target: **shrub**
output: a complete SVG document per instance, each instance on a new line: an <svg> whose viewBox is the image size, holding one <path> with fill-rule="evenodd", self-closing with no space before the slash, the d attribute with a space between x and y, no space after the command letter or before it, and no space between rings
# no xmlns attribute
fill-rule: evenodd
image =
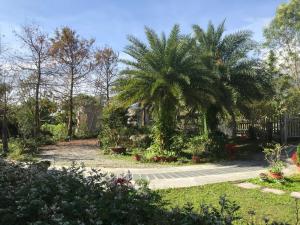
<svg viewBox="0 0 300 225"><path fill-rule="evenodd" d="M269 163L270 167L270 171L274 173L281 173L282 169L283 169L284 165L280 158L281 156L282 148L283 147L279 144L268 143L264 149L263 152L264 152L266 161Z"/></svg>
<svg viewBox="0 0 300 225"><path fill-rule="evenodd" d="M43 132L49 132L52 136L55 141L59 141L64 140L67 138L67 128L65 124L63 123L61 123L56 125L52 124L43 124L41 128Z"/></svg>
<svg viewBox="0 0 300 225"><path fill-rule="evenodd" d="M205 151L205 148L208 141L208 136L206 135L200 135L190 138L187 145L189 150L191 151L194 156L199 155Z"/></svg>
<svg viewBox="0 0 300 225"><path fill-rule="evenodd" d="M8 163L0 159L0 224L11 225L21 225L25 224L40 225L73 224L71 225L95 225L99 224L112 225L136 225L140 224L149 225L181 225L183 224L194 225L202 224L207 225L231 225L237 222L241 222L238 213L239 207L237 203L230 201L224 196L220 198L219 207L214 207L210 205L202 204L199 211L195 210L189 203L182 209L177 208L166 211L167 206L166 202L163 202L157 192L150 190L147 185L149 183L142 180L136 182L135 188L131 182L131 174L118 177L102 173L98 170L86 171L82 167L78 167L73 164L70 168L64 168L60 171L56 170L47 170L51 163L47 161L27 165ZM271 223L274 224L284 224L282 223Z"/></svg>
<svg viewBox="0 0 300 225"><path fill-rule="evenodd" d="M142 224L149 224L155 214L159 212L155 209L159 203L158 195L143 186L136 189L131 185L130 177L120 177L108 176L98 171L92 171L89 176L85 177L83 168L73 166L67 169L61 171L47 170L48 165L44 163L32 164L29 168L25 168L20 165L12 164L0 163L0 224L12 225L35 224Z"/></svg>
<svg viewBox="0 0 300 225"><path fill-rule="evenodd" d="M298 145L296 150L297 158L297 163L300 164L300 145Z"/></svg>
<svg viewBox="0 0 300 225"><path fill-rule="evenodd" d="M10 140L9 138L9 145L8 143L9 151L7 157L10 159L21 161L29 161L33 160L33 155L37 152L38 148L38 146L35 140L33 139L15 139L11 138ZM2 150L2 143L0 147Z"/></svg>
<svg viewBox="0 0 300 225"><path fill-rule="evenodd" d="M220 158L225 157L226 153L225 150L225 146L227 139L225 134L217 131L217 132L210 133L208 136L208 140L205 147L206 151L214 157Z"/></svg>

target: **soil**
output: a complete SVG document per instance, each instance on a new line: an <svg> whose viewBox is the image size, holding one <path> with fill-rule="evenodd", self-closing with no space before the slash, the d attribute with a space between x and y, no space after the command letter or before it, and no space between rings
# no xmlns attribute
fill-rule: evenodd
<svg viewBox="0 0 300 225"><path fill-rule="evenodd" d="M53 166L68 166L72 164L72 162L83 163L86 167L103 168L134 168L169 167L168 165L164 165L151 163L142 163L138 161L133 160L132 157L127 157L120 155L105 155L103 151L98 147L98 139L88 139L86 140L73 140L69 142L60 142L55 145L44 146L41 152L38 157L41 160L49 160Z"/></svg>

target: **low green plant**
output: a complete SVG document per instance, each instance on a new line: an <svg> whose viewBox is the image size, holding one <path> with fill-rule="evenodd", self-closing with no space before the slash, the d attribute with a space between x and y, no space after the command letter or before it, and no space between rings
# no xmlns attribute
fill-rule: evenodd
<svg viewBox="0 0 300 225"><path fill-rule="evenodd" d="M41 128L43 132L47 132L50 133L55 141L61 141L66 139L67 137L67 128L66 124L62 123L58 123L60 124L43 124Z"/></svg>
<svg viewBox="0 0 300 225"><path fill-rule="evenodd" d="M25 139L25 140L18 138L10 138L8 143L9 151L7 155L8 158L13 160L22 161L33 161L34 159L34 154L37 153L38 149L38 145L36 141L33 139ZM0 147L2 150L2 143Z"/></svg>
<svg viewBox="0 0 300 225"><path fill-rule="evenodd" d="M298 145L296 150L297 158L297 163L300 164L300 145Z"/></svg>
<svg viewBox="0 0 300 225"><path fill-rule="evenodd" d="M183 224L194 225L202 224L207 225L231 225L243 222L239 216L240 206L235 202L230 200L225 196L220 197L219 202L219 206L214 206L203 203L200 207L200 210L196 209L188 202L183 208L172 208L168 209L168 202L163 200L157 191L153 191L149 189L147 180L138 180L135 187L131 181L131 174L126 174L118 177L111 175L110 176L94 169L88 173L84 167L79 167L73 164L71 167L60 170L48 170L50 164L47 162L33 163L26 166L24 164L8 163L0 159L0 224L11 225L17 225L30 224L34 225L49 224L72 224L77 225L81 224L92 225L102 224L111 225L137 225L141 224L148 225L181 225ZM252 224L246 222L242 224ZM272 223L275 224L284 224L282 223Z"/></svg>
<svg viewBox="0 0 300 225"><path fill-rule="evenodd" d="M284 167L284 166L283 162L278 162L274 163L270 168L269 171L273 173L282 173L282 171Z"/></svg>
<svg viewBox="0 0 300 225"><path fill-rule="evenodd" d="M280 160L282 150L282 146L279 144L268 143L264 149L263 152L264 152L266 161L269 163L270 168L270 172L277 173L281 173L283 168L284 168L284 165L281 159Z"/></svg>
<svg viewBox="0 0 300 225"><path fill-rule="evenodd" d="M206 135L200 135L190 138L187 145L189 150L191 151L194 156L198 156L205 151L206 145L208 141L208 136Z"/></svg>
<svg viewBox="0 0 300 225"><path fill-rule="evenodd" d="M217 131L212 133L211 132L208 136L208 139L205 146L206 151L213 157L218 158L223 158L226 156L225 145L227 141L227 138L225 134L221 132Z"/></svg>

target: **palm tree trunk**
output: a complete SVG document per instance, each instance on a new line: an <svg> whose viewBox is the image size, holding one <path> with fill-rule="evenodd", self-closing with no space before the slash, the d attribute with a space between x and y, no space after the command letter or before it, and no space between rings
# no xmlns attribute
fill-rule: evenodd
<svg viewBox="0 0 300 225"><path fill-rule="evenodd" d="M232 122L231 120L232 124L232 137L235 138L237 134L237 124L235 115L233 111L231 110L229 110L229 113L231 117Z"/></svg>

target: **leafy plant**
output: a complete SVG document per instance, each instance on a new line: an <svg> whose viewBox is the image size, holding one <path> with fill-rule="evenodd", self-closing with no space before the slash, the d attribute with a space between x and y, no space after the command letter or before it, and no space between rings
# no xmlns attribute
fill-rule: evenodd
<svg viewBox="0 0 300 225"><path fill-rule="evenodd" d="M208 140L205 147L207 152L213 156L214 157L224 157L226 153L225 150L225 145L227 141L226 135L224 133L217 131L215 132L213 132L208 135Z"/></svg>
<svg viewBox="0 0 300 225"><path fill-rule="evenodd" d="M300 145L298 145L296 150L297 158L297 163L300 164Z"/></svg>
<svg viewBox="0 0 300 225"><path fill-rule="evenodd" d="M284 165L280 158L281 157L282 147L280 144L276 144L268 143L266 147L264 148L263 153L264 151L266 161L269 163L270 167L270 171L276 173L281 173L284 166Z"/></svg>
<svg viewBox="0 0 300 225"><path fill-rule="evenodd" d="M56 124L47 124L47 123L42 125L41 130L44 132L49 132L52 136L55 141L61 141L66 139L67 137L67 128L66 124L62 123Z"/></svg>
<svg viewBox="0 0 300 225"><path fill-rule="evenodd" d="M225 196L220 197L218 208L207 204L201 204L200 210L194 209L191 204L187 203L183 208L173 208L167 210L167 203L161 199L157 192L149 189L147 180L137 180L135 188L132 184L131 179L131 174L127 174L116 177L116 176L104 174L97 170L87 172L84 167L79 167L73 164L71 167L60 170L48 170L50 163L46 161L27 165L21 164L8 163L0 159L0 224L11 225L15 225L32 224L36 225L45 224L72 224L77 225L81 224L92 225L102 224L113 225L117 224L122 225L137 225L141 224L148 225L184 225L182 224L195 225L201 224L206 225L231 225L241 223L241 219L238 215L240 207L236 202L230 200ZM275 222L272 224L284 224Z"/></svg>
<svg viewBox="0 0 300 225"><path fill-rule="evenodd" d="M193 137L189 139L189 141L187 145L189 150L191 151L193 155L198 156L205 151L205 148L208 141L208 136L206 135L200 135Z"/></svg>

